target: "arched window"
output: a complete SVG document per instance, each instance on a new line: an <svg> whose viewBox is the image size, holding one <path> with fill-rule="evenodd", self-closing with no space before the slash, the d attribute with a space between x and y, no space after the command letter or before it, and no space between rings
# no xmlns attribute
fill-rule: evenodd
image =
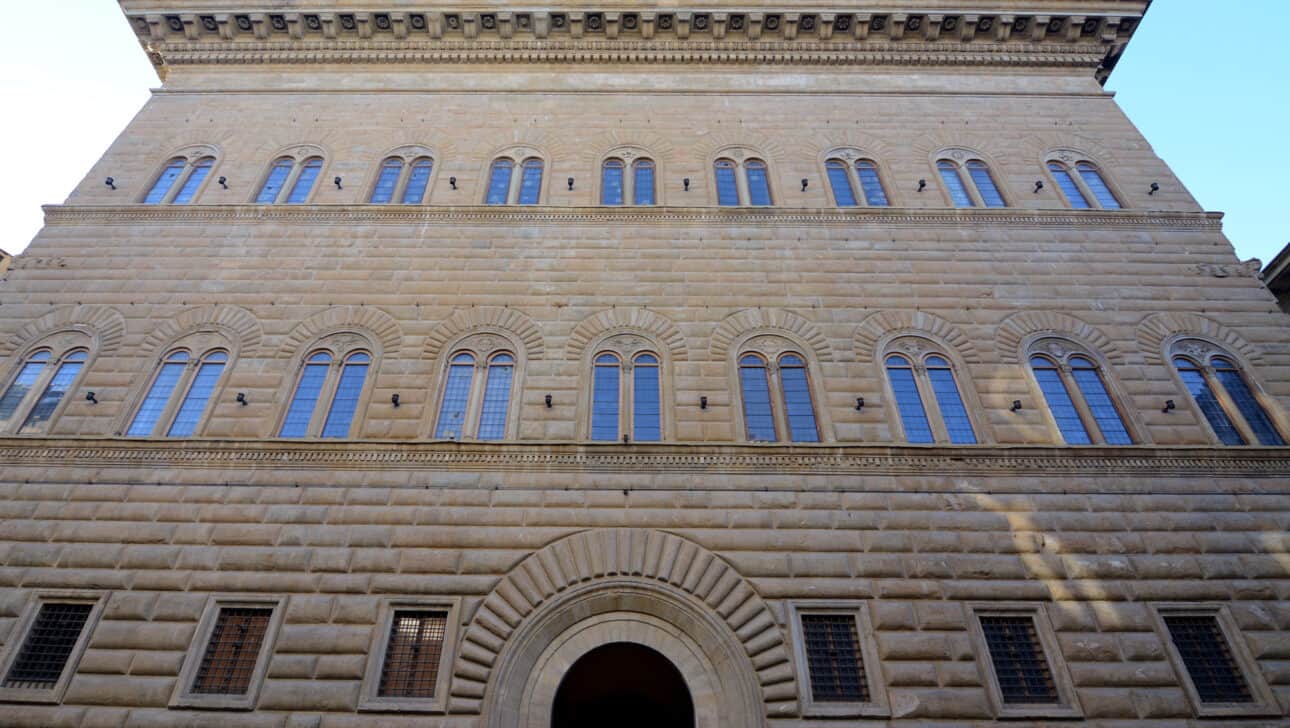
<svg viewBox="0 0 1290 728"><path fill-rule="evenodd" d="M942 159L937 162L937 168L951 201L955 207L965 208L982 206L992 208L1006 207L1007 204L994 179L988 165L980 159L968 159L962 163L948 159Z"/></svg>
<svg viewBox="0 0 1290 728"><path fill-rule="evenodd" d="M889 203L876 163L868 159L858 159L852 164L840 158L831 158L826 163L827 175L836 205L840 207L855 207L862 204L871 207L888 207ZM849 152L847 156L853 156L855 152Z"/></svg>
<svg viewBox="0 0 1290 728"><path fill-rule="evenodd" d="M633 171L632 180L632 197L634 205L643 206L656 204L655 177L655 166L653 161L649 159L636 159L632 166Z"/></svg>
<svg viewBox="0 0 1290 728"><path fill-rule="evenodd" d="M391 204L396 200L405 205L416 205L424 202L428 185L433 168L433 159L427 156L414 156L417 152L413 147L404 151L402 156L390 157L383 161L368 201L373 204Z"/></svg>
<svg viewBox="0 0 1290 728"><path fill-rule="evenodd" d="M500 158L494 161L490 167L489 184L486 199L486 205L503 205L508 204L514 163L511 159Z"/></svg>
<svg viewBox="0 0 1290 728"><path fill-rule="evenodd" d="M1105 181L1097 166L1087 161L1077 162L1074 166L1074 173L1067 162L1057 159L1047 161L1047 167L1069 205L1075 209L1089 209L1095 206L1104 209L1116 210L1121 209L1121 205ZM1064 159L1070 157L1063 154Z"/></svg>
<svg viewBox="0 0 1290 728"><path fill-rule="evenodd" d="M278 436L284 438L320 437L329 438L351 438L359 406L365 393L372 356L364 351L353 351L342 358L330 351L320 350L309 355L302 364L295 388Z"/></svg>
<svg viewBox="0 0 1290 728"><path fill-rule="evenodd" d="M534 205L539 203L544 165L542 159L530 158L523 162L523 174L520 186L518 204L523 205Z"/></svg>
<svg viewBox="0 0 1290 728"><path fill-rule="evenodd" d="M782 438L794 442L819 442L821 438L815 412L810 380L805 359L797 353L783 353L772 368L762 355L748 353L739 358L739 376L745 422L745 430L748 440L775 442Z"/></svg>
<svg viewBox="0 0 1290 728"><path fill-rule="evenodd" d="M1111 395L1103 373L1091 355L1072 350L1065 342L1041 342L1036 348L1044 350L1030 356L1030 366L1054 421L1065 442L1071 445L1087 445L1095 442L1113 445L1131 445L1135 442L1127 427L1124 416Z"/></svg>
<svg viewBox="0 0 1290 728"><path fill-rule="evenodd" d="M960 392L952 366L947 358L938 354L928 354L915 362L913 355L891 354L885 360L887 374L907 441L913 443L949 442L953 444L976 444L978 440L970 417Z"/></svg>
<svg viewBox="0 0 1290 728"><path fill-rule="evenodd" d="M323 159L319 156L309 156L300 161L291 156L283 156L274 161L254 201L258 204L276 204L284 201L288 204L304 204L310 200L323 166Z"/></svg>
<svg viewBox="0 0 1290 728"><path fill-rule="evenodd" d="M620 159L606 159L602 165L602 185L601 204L606 205L622 205L624 198L624 177L625 163Z"/></svg>
<svg viewBox="0 0 1290 728"><path fill-rule="evenodd" d="M756 206L768 206L772 204L771 194L768 179L767 166L763 161L756 159L751 159L744 162L747 184L749 204Z"/></svg>
<svg viewBox="0 0 1290 728"><path fill-rule="evenodd" d="M471 435L480 440L503 440L507 434L514 384L516 360L514 355L508 352L496 352L487 359L481 377L476 376L478 358L471 352L459 352L449 358L434 436L439 439L459 440Z"/></svg>
<svg viewBox="0 0 1290 728"><path fill-rule="evenodd" d="M1256 443L1269 446L1285 446L1285 439L1234 358L1206 342L1196 341L1182 341L1174 346L1173 363L1184 384L1216 436L1223 444L1236 446Z"/></svg>
<svg viewBox="0 0 1290 728"><path fill-rule="evenodd" d="M736 166L733 161L726 159L719 159L714 164L714 172L717 186L718 202L720 206L739 206L739 196L736 175Z"/></svg>
<svg viewBox="0 0 1290 728"><path fill-rule="evenodd" d="M178 157L169 161L152 186L144 199L144 204L172 204L183 205L191 203L207 178L214 164L214 157L200 157L190 164L186 158ZM176 184L182 179L182 184Z"/></svg>
<svg viewBox="0 0 1290 728"><path fill-rule="evenodd" d="M662 440L663 426L662 418L660 360L653 353L639 353L625 358L613 352L603 352L594 357L591 383L590 438L599 441L613 441L625 437L629 440L653 442Z"/></svg>
<svg viewBox="0 0 1290 728"><path fill-rule="evenodd" d="M10 432L20 423L17 434L41 434L46 432L59 407L83 370L88 359L88 352L83 349L72 349L56 357L49 349L41 349L28 355L0 397L0 433Z"/></svg>
<svg viewBox="0 0 1290 728"><path fill-rule="evenodd" d="M210 351L195 360L186 350L176 349L164 357L126 432L127 436L134 437L165 436L170 437L191 437L198 431L228 362L228 353L221 350Z"/></svg>

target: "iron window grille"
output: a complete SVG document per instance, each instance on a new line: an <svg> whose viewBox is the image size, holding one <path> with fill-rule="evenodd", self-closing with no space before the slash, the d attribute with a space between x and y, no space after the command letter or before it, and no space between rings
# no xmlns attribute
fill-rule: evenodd
<svg viewBox="0 0 1290 728"><path fill-rule="evenodd" d="M1057 704L1060 698L1052 672L1044 653L1033 618L1029 616L981 616L980 621L1004 704Z"/></svg>
<svg viewBox="0 0 1290 728"><path fill-rule="evenodd" d="M869 702L870 696L854 615L838 614L803 614L801 619L812 697L815 702Z"/></svg>
<svg viewBox="0 0 1290 728"><path fill-rule="evenodd" d="M12 665L8 671L1 686L7 688L34 690L49 690L55 688L79 640L95 605L86 603L47 603L42 605Z"/></svg>
<svg viewBox="0 0 1290 728"><path fill-rule="evenodd" d="M1202 703L1227 703L1250 704L1255 702L1255 698L1215 617L1199 615L1178 616L1164 616L1163 621Z"/></svg>
<svg viewBox="0 0 1290 728"><path fill-rule="evenodd" d="M448 615L446 611L400 611L394 612L377 694L382 697L434 698L447 631Z"/></svg>
<svg viewBox="0 0 1290 728"><path fill-rule="evenodd" d="M192 694L245 695L249 689L257 665L259 653L274 610L265 608L221 607L191 690Z"/></svg>

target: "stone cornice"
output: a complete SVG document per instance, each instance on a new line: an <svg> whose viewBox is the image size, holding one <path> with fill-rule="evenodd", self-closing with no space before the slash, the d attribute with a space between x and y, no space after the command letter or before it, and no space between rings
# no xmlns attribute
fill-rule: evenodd
<svg viewBox="0 0 1290 728"><path fill-rule="evenodd" d="M545 226L601 224L606 225L728 225L911 228L960 227L1061 228L1153 229L1221 231L1221 213L996 209L828 208L617 207L330 205L202 205L180 206L131 205L109 206L72 204L44 206L46 225L136 225L152 223L252 223L268 221L320 225L351 225L355 224Z"/></svg>
<svg viewBox="0 0 1290 728"><path fill-rule="evenodd" d="M1027 11L920 8L857 12L854 8L840 7L532 9L445 7L346 10L286 8L234 8L165 12L125 9L132 26L162 76L168 66L227 64L411 64L488 63L629 64L888 65L1085 67L1106 75L1138 26L1142 11L1134 2L1108 12L1088 12L1067 4L1046 12L1032 2Z"/></svg>
<svg viewBox="0 0 1290 728"><path fill-rule="evenodd" d="M1290 448L1124 447L975 446L971 447L860 445L785 446L684 444L636 445L525 442L503 444L369 441L341 443L264 440L143 440L116 438L0 438L0 463L7 467L65 467L107 469L137 468L166 471L173 469L342 471L511 472L641 474L643 483L652 475L730 475L751 474L854 477L891 475L954 476L1131 476L1135 478L1196 477L1199 486L1216 477L1271 478L1285 485L1285 474L1290 471Z"/></svg>

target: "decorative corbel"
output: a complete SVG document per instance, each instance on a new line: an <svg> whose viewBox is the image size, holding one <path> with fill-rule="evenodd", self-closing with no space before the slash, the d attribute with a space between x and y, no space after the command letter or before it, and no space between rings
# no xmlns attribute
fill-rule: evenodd
<svg viewBox="0 0 1290 728"><path fill-rule="evenodd" d="M468 39L474 39L478 37L480 32L480 22L479 14L475 13L460 13L463 35Z"/></svg>
<svg viewBox="0 0 1290 728"><path fill-rule="evenodd" d="M567 13L567 21L571 37L578 39L583 37L585 30L585 13L581 11L572 11Z"/></svg>
<svg viewBox="0 0 1290 728"><path fill-rule="evenodd" d="M888 34L891 40L902 40L908 18L907 14L895 14L891 15L887 23Z"/></svg>
<svg viewBox="0 0 1290 728"><path fill-rule="evenodd" d="M747 16L747 35L750 40L755 40L759 39L763 31L764 17L764 13L760 12L750 12Z"/></svg>
<svg viewBox="0 0 1290 728"><path fill-rule="evenodd" d="M819 39L823 40L827 40L831 39L834 29L834 25L837 17L835 13L822 13L818 16L817 23L817 34Z"/></svg>
<svg viewBox="0 0 1290 728"><path fill-rule="evenodd" d="M713 39L721 39L725 37L727 30L727 26L729 19L729 12L715 12L711 14L712 30Z"/></svg>
<svg viewBox="0 0 1290 728"><path fill-rule="evenodd" d="M795 40L798 33L801 17L801 13L792 12L790 13L785 13L783 19L783 37L787 40Z"/></svg>
<svg viewBox="0 0 1290 728"><path fill-rule="evenodd" d="M693 17L693 13L689 11L679 11L675 13L676 34L679 39L688 39L691 31L691 24Z"/></svg>
<svg viewBox="0 0 1290 728"><path fill-rule="evenodd" d="M391 12L389 15L392 26L393 33L395 38L402 40L407 38L409 31L406 13L402 12Z"/></svg>
<svg viewBox="0 0 1290 728"><path fill-rule="evenodd" d="M653 38L655 33L657 15L653 12L641 12L639 16L640 25L642 38L647 40Z"/></svg>
<svg viewBox="0 0 1290 728"><path fill-rule="evenodd" d="M603 16L606 37L610 39L616 39L619 35L621 24L621 12L616 12L606 11Z"/></svg>
<svg viewBox="0 0 1290 728"><path fill-rule="evenodd" d="M929 41L936 41L940 36L942 23L944 22L946 16L939 14L933 14L925 16L923 26L924 38Z"/></svg>

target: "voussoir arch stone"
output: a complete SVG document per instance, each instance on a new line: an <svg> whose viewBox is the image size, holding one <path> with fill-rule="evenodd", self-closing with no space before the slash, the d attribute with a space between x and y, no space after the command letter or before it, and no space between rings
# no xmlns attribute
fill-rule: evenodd
<svg viewBox="0 0 1290 728"><path fill-rule="evenodd" d="M60 307L23 326L11 336L0 337L0 356L6 357L56 332L68 330L79 331L89 336L97 355L105 355L113 353L124 339L126 332L126 319L116 308L98 305L77 305Z"/></svg>
<svg viewBox="0 0 1290 728"><path fill-rule="evenodd" d="M669 318L647 309L627 307L616 307L592 315L578 324L570 335L566 347L566 359L579 360L590 343L609 333L638 333L652 339L665 348L674 361L682 361L688 359L685 338L675 324Z"/></svg>
<svg viewBox="0 0 1290 728"><path fill-rule="evenodd" d="M459 340L468 333L480 331L499 330L509 333L525 347L524 356L531 360L540 360L544 352L544 342L541 330L531 318L518 310L506 307L474 307L458 310L436 326L427 337L424 348L424 355L427 359L436 360L443 354L446 345Z"/></svg>
<svg viewBox="0 0 1290 728"><path fill-rule="evenodd" d="M176 316L161 323L146 336L140 348L141 353L150 356L167 344L187 334L205 330L216 330L237 343L240 354L254 356L257 352L263 337L262 328L257 318L248 310L233 305L210 305L187 309Z"/></svg>
<svg viewBox="0 0 1290 728"><path fill-rule="evenodd" d="M1024 311L1011 315L999 324L996 333L996 346L999 357L1005 363L1020 363L1023 357L1022 346L1027 339L1039 334L1045 334L1060 338L1069 338L1091 348L1110 362L1116 364L1124 364L1124 354L1112 339L1095 327L1071 315L1049 311Z"/></svg>
<svg viewBox="0 0 1290 728"><path fill-rule="evenodd" d="M337 306L316 313L300 322L285 338L279 350L279 357L288 358L298 355L303 347L327 335L345 331L367 332L380 345L384 356L395 356L402 344L403 334L398 323L392 316L377 308L366 306Z"/></svg>
<svg viewBox="0 0 1290 728"><path fill-rule="evenodd" d="M1136 332L1138 342L1143 350L1146 361L1153 364L1164 363L1166 355L1165 348L1171 339L1189 336L1208 339L1225 347L1251 364L1260 363L1264 357L1262 351L1233 330L1220 324L1212 319L1194 313L1178 312L1163 312L1148 315L1140 322Z"/></svg>
<svg viewBox="0 0 1290 728"><path fill-rule="evenodd" d="M858 325L854 339L857 361L861 363L872 363L882 353L878 350L884 340L900 335L925 336L953 349L964 363L975 364L981 362L981 358L972 340L953 324L942 318L926 312L909 310L889 310L872 313Z"/></svg>
<svg viewBox="0 0 1290 728"><path fill-rule="evenodd" d="M452 677L451 712L474 713L481 710L491 676L507 643L531 615L567 591L604 580L608 585L627 577L651 584L699 604L721 623L748 658L766 706L791 704L798 697L789 653L774 615L751 585L719 556L691 541L660 530L620 528L582 531L561 539L526 557L507 573L484 600L466 627Z"/></svg>
<svg viewBox="0 0 1290 728"><path fill-rule="evenodd" d="M790 337L802 341L811 348L817 360L822 362L833 361L833 352L827 338L814 323L799 315L785 310L756 308L742 310L728 316L717 326L710 338L710 354L714 360L723 361L734 344L744 336L753 333L787 333Z"/></svg>

